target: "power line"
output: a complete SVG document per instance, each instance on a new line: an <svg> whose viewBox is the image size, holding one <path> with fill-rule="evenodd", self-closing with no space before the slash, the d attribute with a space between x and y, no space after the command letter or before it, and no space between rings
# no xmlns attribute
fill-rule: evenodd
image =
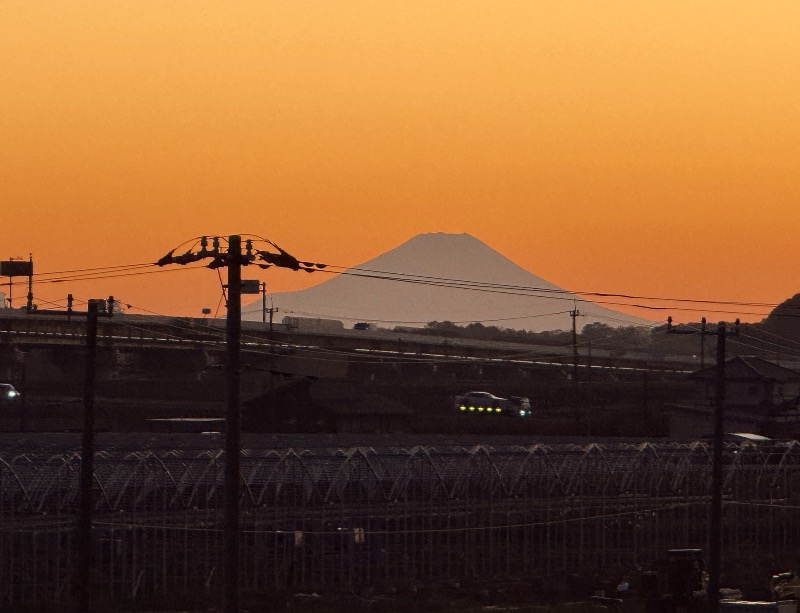
<svg viewBox="0 0 800 613"><path fill-rule="evenodd" d="M630 351L646 351L657 345L669 343L670 339L665 337L655 341L651 338L638 342L634 339L620 339L615 342L598 345L598 348L605 351L625 350ZM525 350L502 356L509 359L526 356L535 356L541 359L554 358L563 358L565 354L537 354L535 350ZM126 303L127 307L176 321L179 320L155 311ZM794 355L795 348L782 345L769 341L771 345L779 349L783 349L788 356ZM191 331L196 334L197 329L188 325L180 325L163 323L160 325L170 325L182 331ZM756 345L746 343L738 340L733 340L737 344L757 350L764 350ZM260 337L249 335L243 335L243 340L248 340L252 342L264 342ZM206 329L209 334L221 335L223 330L210 327ZM614 340L614 333L598 339L592 339L592 342L601 342L605 339ZM347 352L320 349L318 353L333 352L345 355L352 355ZM571 343L566 343L562 345L548 345L567 351ZM685 324L683 328L699 333L701 329ZM789 342L794 342L789 339L770 333L775 338ZM284 343L271 342L273 346L289 345ZM756 337L748 335L741 335L747 338L759 341ZM651 333L658 326L649 326ZM498 342L515 343L511 340L504 341L502 339ZM311 351L313 348L307 347L304 351ZM464 340L481 340L465 338ZM648 329L648 325L640 328ZM565 330L564 335L569 334Z"/></svg>
<svg viewBox="0 0 800 613"><path fill-rule="evenodd" d="M775 303L687 298L664 296L650 296L622 293L590 291L574 291L562 289L508 284L385 271L356 267L348 268L337 265L315 264L308 262L298 262L303 270L372 279L425 285L436 287L481 291L489 293L566 300L576 300L575 296L594 296L600 298L618 298L624 300L671 302L705 305L774 308L781 305ZM97 280L166 272L173 269L165 269L134 272L137 268L151 267L153 265L141 263L107 267L79 269L36 274L34 284ZM665 310L669 309L682 311L765 316L769 313L674 306L670 307L610 300L588 300L581 298L581 302L591 302L598 304L647 310ZM508 321L528 318L521 316L517 318L504 318L484 321ZM785 317L800 317L799 313L774 314ZM794 305L783 305L793 310L800 308ZM395 322L400 323L424 323L420 322ZM273 245L268 239L261 239ZM274 264L262 265L266 267ZM189 269L204 267L198 266Z"/></svg>
<svg viewBox="0 0 800 613"><path fill-rule="evenodd" d="M464 283L494 288L528 290L549 293L562 293L584 296L612 297L639 300L686 302L701 304L711 304L773 308L779 306L778 304L757 302L731 301L666 297L657 297L619 293L589 291L567 290L559 288L546 288L531 286L524 286L458 279L403 273L381 271L356 267L347 268L336 265L328 265L329 267L342 269L343 272L337 274L343 274L349 271L361 271L380 274L434 280L450 283Z"/></svg>
<svg viewBox="0 0 800 613"><path fill-rule="evenodd" d="M103 280L113 278L129 277L174 272L180 270L194 270L206 267L200 266L193 266L185 269L170 269L148 270L137 272L123 272L107 274L99 273L61 277L49 279L35 279L31 282L36 285L41 284L56 283L79 282ZM16 281L10 284L17 286L27 285L27 282Z"/></svg>
<svg viewBox="0 0 800 613"><path fill-rule="evenodd" d="M39 273L35 273L33 277L51 275L61 275L73 273L81 273L99 271L110 271L123 269L140 268L149 268L153 266L152 262L147 263L131 264L90 268L75 269L60 271L55 271Z"/></svg>

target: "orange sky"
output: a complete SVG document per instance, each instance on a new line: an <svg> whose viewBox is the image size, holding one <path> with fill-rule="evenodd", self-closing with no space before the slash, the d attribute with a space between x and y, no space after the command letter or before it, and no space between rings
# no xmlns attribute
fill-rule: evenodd
<svg viewBox="0 0 800 613"><path fill-rule="evenodd" d="M268 237L302 259L354 266L425 231L468 232L539 276L568 289L741 301L779 302L800 291L795 274L800 223L800 3L725 0L658 3L638 1L428 1L291 0L86 2L11 0L3 3L0 25L0 259L33 254L37 272L148 262L200 234L250 233ZM80 299L112 294L144 310L192 316L219 303L219 283L213 271L175 272L91 282L36 285L37 298L59 302L70 292ZM298 289L328 277L249 269L276 290Z"/></svg>

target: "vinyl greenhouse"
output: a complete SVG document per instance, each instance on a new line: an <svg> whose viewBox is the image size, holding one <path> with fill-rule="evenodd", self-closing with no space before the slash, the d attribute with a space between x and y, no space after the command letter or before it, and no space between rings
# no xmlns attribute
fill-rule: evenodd
<svg viewBox="0 0 800 613"><path fill-rule="evenodd" d="M415 445L382 441L368 446L329 439L322 441L285 440L261 446L249 440L241 455L241 518L242 592L249 594L372 589L380 590L469 580L512 580L557 585L567 574L582 577L617 576L646 567L671 547L707 547L712 451L707 443L628 442L459 445L451 441ZM190 596L217 599L222 578L224 457L217 440L194 435L183 440L117 439L100 444L95 455L92 582L99 597L109 602L168 601ZM71 441L2 446L0 453L0 607L68 602L75 568L75 532L80 456ZM797 568L800 539L800 446L797 442L726 443L724 455L723 572L733 582L755 574Z"/></svg>

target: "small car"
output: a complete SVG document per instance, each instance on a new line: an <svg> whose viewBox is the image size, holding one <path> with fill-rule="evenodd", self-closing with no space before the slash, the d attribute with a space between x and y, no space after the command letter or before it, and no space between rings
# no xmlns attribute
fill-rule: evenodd
<svg viewBox="0 0 800 613"><path fill-rule="evenodd" d="M13 385L9 383L0 383L0 401L12 401L18 399L20 395L19 393Z"/></svg>
<svg viewBox="0 0 800 613"><path fill-rule="evenodd" d="M488 392L476 391L472 391L455 398L455 402L458 409L463 412L494 413L500 413L509 408L509 399L496 396Z"/></svg>

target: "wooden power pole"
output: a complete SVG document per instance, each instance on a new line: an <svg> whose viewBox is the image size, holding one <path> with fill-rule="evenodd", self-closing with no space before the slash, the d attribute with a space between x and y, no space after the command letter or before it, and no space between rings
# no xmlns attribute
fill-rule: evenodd
<svg viewBox="0 0 800 613"><path fill-rule="evenodd" d="M720 600L721 553L723 532L722 503L724 426L724 413L726 389L725 373L726 351L726 339L728 335L739 335L739 322L737 318L733 331L728 331L725 322L719 322L715 334L717 341L715 384L716 391L713 418L713 433L711 499L708 518L708 541L709 545L708 566L709 579L707 593L709 613L718 613ZM704 317L701 330L685 330L672 328L672 318L669 316L667 333L678 334L702 334L701 339L707 334Z"/></svg>

